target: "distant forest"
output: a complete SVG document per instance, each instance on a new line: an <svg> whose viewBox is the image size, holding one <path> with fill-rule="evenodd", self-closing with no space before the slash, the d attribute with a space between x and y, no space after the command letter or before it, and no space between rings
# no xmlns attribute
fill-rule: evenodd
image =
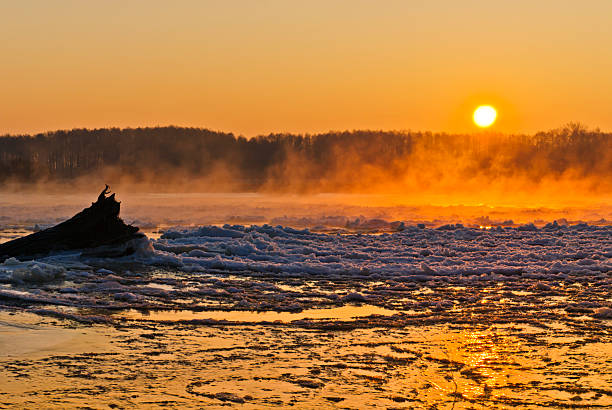
<svg viewBox="0 0 612 410"><path fill-rule="evenodd" d="M572 123L562 128L532 135L454 134L421 132L357 131L335 132L313 135L272 134L249 139L231 134L196 128L167 127L143 128L75 129L34 135L0 136L0 183L35 183L49 181L65 182L91 176L119 176L137 183L154 181L164 184L209 178L211 182L225 181L231 190L271 190L301 191L316 187L323 190L351 190L360 179L365 190L369 183L405 178L440 178L449 173L467 179L482 176L490 178L520 176L536 181L546 177L555 178L570 174L577 178L599 177L612 178L612 134L586 128L580 124ZM210 185L213 190L225 185L218 183Z"/></svg>

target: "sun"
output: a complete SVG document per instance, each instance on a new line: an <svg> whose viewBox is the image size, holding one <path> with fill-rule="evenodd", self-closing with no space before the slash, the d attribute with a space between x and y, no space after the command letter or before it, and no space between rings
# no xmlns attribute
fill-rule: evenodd
<svg viewBox="0 0 612 410"><path fill-rule="evenodd" d="M497 112L493 106L487 105L482 105L477 107L473 114L473 120L476 125L483 128L491 126L495 121L497 116Z"/></svg>

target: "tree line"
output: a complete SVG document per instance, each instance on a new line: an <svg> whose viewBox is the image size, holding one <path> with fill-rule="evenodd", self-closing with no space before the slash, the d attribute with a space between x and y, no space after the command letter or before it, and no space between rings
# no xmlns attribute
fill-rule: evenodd
<svg viewBox="0 0 612 410"><path fill-rule="evenodd" d="M612 173L612 134L588 129L580 124L573 123L561 128L531 135L455 134L423 132L363 130L325 133L313 135L271 134L250 138L199 128L178 127L81 129L63 130L32 135L8 135L0 137L0 183L33 183L43 181L68 181L113 170L114 174L128 177L135 181L147 181L152 178L169 183L179 175L184 179L217 176L233 181L233 189L246 190L272 189L287 190L303 190L314 184L325 190L340 190L353 185L351 179L364 175L374 175L382 180L420 174L424 170L429 177L452 172L463 178L486 176L491 178L521 175L536 181L542 178L561 176L569 172L578 177L609 177Z"/></svg>

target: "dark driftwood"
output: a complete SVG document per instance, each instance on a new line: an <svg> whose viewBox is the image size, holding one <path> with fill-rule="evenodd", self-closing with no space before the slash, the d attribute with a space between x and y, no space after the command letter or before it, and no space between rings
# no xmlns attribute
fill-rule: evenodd
<svg viewBox="0 0 612 410"><path fill-rule="evenodd" d="M52 252L80 249L97 248L103 249L104 256L120 256L134 252L133 247L124 245L133 239L145 237L142 233L138 233L139 228L126 224L119 218L120 204L115 198L115 194L110 195L108 184L100 194L96 202L70 219L50 228L5 243L0 245L0 262L9 257L30 258L48 254ZM115 252L108 252L109 249L115 249Z"/></svg>

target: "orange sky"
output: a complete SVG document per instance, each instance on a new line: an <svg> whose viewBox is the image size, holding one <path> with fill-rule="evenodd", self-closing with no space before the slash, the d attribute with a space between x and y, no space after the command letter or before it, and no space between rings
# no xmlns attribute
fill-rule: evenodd
<svg viewBox="0 0 612 410"><path fill-rule="evenodd" d="M205 127L249 136L271 132L314 132L349 129L407 129L457 132L475 130L470 118L474 107L484 102L498 107L499 117L494 129L505 132L530 132L557 127L571 120L612 130L612 0L569 1L454 1L418 0L392 1L165 1L24 1L0 2L0 133L23 133L80 127L179 125Z"/></svg>

